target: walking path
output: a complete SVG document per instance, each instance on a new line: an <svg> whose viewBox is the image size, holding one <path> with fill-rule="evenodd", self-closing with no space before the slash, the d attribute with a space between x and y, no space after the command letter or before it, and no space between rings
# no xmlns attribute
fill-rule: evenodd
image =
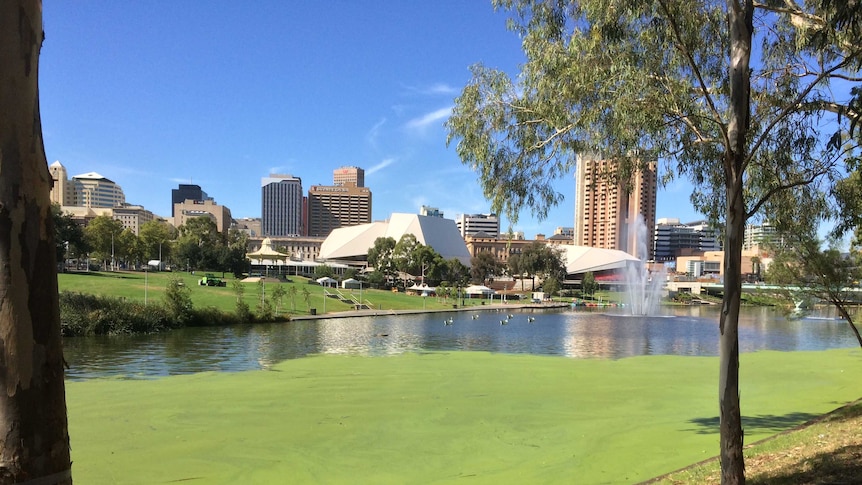
<svg viewBox="0 0 862 485"><path fill-rule="evenodd" d="M328 313L317 315L295 315L291 316L291 320L308 320L376 316L404 315L413 314L458 312L494 311L503 309L510 310L520 310L525 309L542 310L558 308L565 308L569 307L569 303L555 302L554 303L530 304L526 304L516 303L464 306L456 308L432 309L388 310L378 309L374 309L352 310Z"/></svg>

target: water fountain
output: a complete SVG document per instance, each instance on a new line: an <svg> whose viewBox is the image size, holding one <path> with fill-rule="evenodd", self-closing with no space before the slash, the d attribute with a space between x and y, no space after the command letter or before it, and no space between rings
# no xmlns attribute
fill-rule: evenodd
<svg viewBox="0 0 862 485"><path fill-rule="evenodd" d="M625 271L626 297L629 313L633 315L643 316L659 314L659 306L666 280L666 270L662 267L661 271L651 274L648 269L645 258L649 254L647 244L652 239L642 216L638 215L637 220L630 224L629 231L634 234L637 247L635 255L641 259L639 263L628 264Z"/></svg>

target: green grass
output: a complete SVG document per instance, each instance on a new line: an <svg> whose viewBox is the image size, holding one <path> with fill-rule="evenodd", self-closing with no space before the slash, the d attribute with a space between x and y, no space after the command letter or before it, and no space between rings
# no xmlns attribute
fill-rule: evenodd
<svg viewBox="0 0 862 485"><path fill-rule="evenodd" d="M234 279L230 274L226 276L227 287L215 287L199 286L198 281L203 274L192 275L184 272L151 272L146 274L142 272L90 272L86 273L62 273L58 275L59 291L71 291L127 298L131 300L152 302L161 301L169 278L180 277L192 291L191 296L195 308L213 307L228 312L234 312L236 303L236 293L232 286ZM318 314L324 313L324 288L316 284L308 284L307 278L291 277L292 283L278 283L288 288L292 286L297 287L297 295L292 302L289 296L282 298L280 314L297 315L309 315L309 308L315 308ZM388 310L410 310L423 309L423 298L389 291L362 289L362 300L371 303L375 309ZM253 311L260 300L260 290L257 283L245 283L244 300ZM451 309L456 300L428 297L424 300L424 308L430 310ZM352 305L327 296L325 304L325 313L353 310ZM265 290L269 298L276 283L267 283ZM305 302L302 293L303 288L310 292L309 304ZM346 294L352 294L359 299L359 290L342 290ZM464 300L467 306L481 304L479 300Z"/></svg>
<svg viewBox="0 0 862 485"><path fill-rule="evenodd" d="M74 475L77 483L287 483L632 483L654 477L715 455L718 450L716 381L719 361L711 357L656 356L612 360L582 360L539 356L458 352L410 354L386 357L318 356L282 362L271 371L196 374L149 381L105 380L66 383ZM746 442L753 442L804 422L860 397L858 370L862 356L856 349L819 352L761 352L742 355L741 388Z"/></svg>

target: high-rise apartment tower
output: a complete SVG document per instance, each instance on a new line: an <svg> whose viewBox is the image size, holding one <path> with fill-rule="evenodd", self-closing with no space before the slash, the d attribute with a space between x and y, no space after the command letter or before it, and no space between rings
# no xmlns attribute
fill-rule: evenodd
<svg viewBox="0 0 862 485"><path fill-rule="evenodd" d="M642 170L635 172L630 181L616 179L604 175L616 171L616 163L599 157L578 155L577 163L575 201L575 245L621 250L641 259L649 260L653 259L653 236L655 223L657 178L655 163L648 163ZM644 228L640 231L636 230L638 217L642 217Z"/></svg>

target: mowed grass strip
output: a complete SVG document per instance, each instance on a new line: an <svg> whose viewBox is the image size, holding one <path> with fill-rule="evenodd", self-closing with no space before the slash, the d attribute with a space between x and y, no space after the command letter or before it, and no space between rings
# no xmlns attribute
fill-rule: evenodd
<svg viewBox="0 0 862 485"><path fill-rule="evenodd" d="M185 481L197 483L637 483L717 454L717 358L661 356L608 360L580 360L557 357L454 352L450 353L412 353L386 357L318 356L283 362L270 371L195 374L147 381L101 380L67 383L74 478L79 483L161 483ZM747 443L780 433L862 396L858 375L862 354L854 349L819 352L760 352L741 356L742 405Z"/></svg>
<svg viewBox="0 0 862 485"><path fill-rule="evenodd" d="M235 312L237 295L232 285L235 279L232 275L225 275L226 287L215 287L199 286L198 282L205 273L200 271L193 275L186 272L93 272L59 273L58 278L59 290L126 298L135 301L147 301L153 303L162 301L165 289L170 278L180 278L191 291L191 299L196 308L213 307L226 312ZM331 292L340 291L346 296L360 297L360 290L325 288L315 284L309 284L307 278L291 276L291 283L266 283L264 293L275 309L272 293L276 285L282 285L287 290L294 286L297 291L296 297L284 296L278 312L282 315L308 315L311 307L319 314L353 310L353 305L328 296L324 304L324 290ZM435 310L450 309L457 301L452 298L423 297L363 288L361 296L363 301L382 311L393 310ZM261 290L257 283L243 283L244 291L243 299L254 312L261 299ZM481 306L481 300L465 299L465 306ZM304 299L303 290L309 291L309 302ZM222 273L214 273L220 277Z"/></svg>

